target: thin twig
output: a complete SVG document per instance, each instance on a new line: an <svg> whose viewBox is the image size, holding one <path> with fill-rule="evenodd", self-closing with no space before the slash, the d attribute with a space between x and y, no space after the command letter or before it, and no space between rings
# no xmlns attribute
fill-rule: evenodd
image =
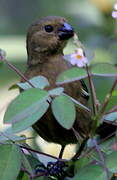
<svg viewBox="0 0 117 180"><path fill-rule="evenodd" d="M14 71L24 80L33 88L35 88L35 86L27 79L25 75L22 74L24 73L22 73L13 65L5 59L1 60L4 61L10 68L11 69ZM50 103L50 102L47 98L46 102L47 101L49 105Z"/></svg>
<svg viewBox="0 0 117 180"><path fill-rule="evenodd" d="M82 140L83 142L83 136L82 138L78 131L75 130L73 126L72 128L71 128L74 133L75 136L79 144L81 145Z"/></svg>
<svg viewBox="0 0 117 180"><path fill-rule="evenodd" d="M35 86L22 74L24 73L22 73L13 65L5 59L3 60L10 68L10 69L14 70L22 79L29 83L31 87L35 88Z"/></svg>
<svg viewBox="0 0 117 180"><path fill-rule="evenodd" d="M43 176L46 176L46 172L42 172L42 173L35 174L31 174L30 177L30 179L32 179Z"/></svg>
<svg viewBox="0 0 117 180"><path fill-rule="evenodd" d="M95 146L94 146L89 149L83 154L78 158L80 159L89 155L95 148ZM112 137L115 133L116 132L114 132L110 134L99 142L97 144L99 145L104 142L108 139Z"/></svg>
<svg viewBox="0 0 117 180"><path fill-rule="evenodd" d="M30 175L30 172L25 168L21 167L21 171L25 172L30 178L31 173Z"/></svg>
<svg viewBox="0 0 117 180"><path fill-rule="evenodd" d="M4 133L2 132L0 132L1 136L2 135L14 144L16 142L14 141L8 136Z"/></svg>
<svg viewBox="0 0 117 180"><path fill-rule="evenodd" d="M21 167L21 171L25 172L29 177L30 179L31 180L38 177L45 176L46 174L46 172L39 173L37 174L33 174L29 172L26 168Z"/></svg>
<svg viewBox="0 0 117 180"><path fill-rule="evenodd" d="M97 122L99 118L100 120L105 112L107 106L109 102L112 95L113 91L115 88L117 84L117 80L116 78L109 92L106 96L103 104L100 111L97 115L95 119L96 123Z"/></svg>
<svg viewBox="0 0 117 180"><path fill-rule="evenodd" d="M86 69L88 77L89 86L90 88L89 87L90 90L91 98L93 110L93 115L95 116L97 114L97 110L96 106L97 102L96 94L94 86L92 79L92 76L87 65L86 64Z"/></svg>
<svg viewBox="0 0 117 180"><path fill-rule="evenodd" d="M80 156L84 149L87 141L88 139L88 137L84 139L78 150L74 156L73 156L72 160L75 161L76 161L79 156Z"/></svg>
<svg viewBox="0 0 117 180"><path fill-rule="evenodd" d="M86 64L86 68L85 68L87 72L89 84L91 96L93 111L93 112L94 117L97 113L97 106L96 108L97 101L96 94L94 86L92 79L92 76L87 65ZM79 48L80 46L83 50L84 49L83 45L81 43L78 38L77 34L75 32L73 39L74 37L74 44Z"/></svg>
<svg viewBox="0 0 117 180"><path fill-rule="evenodd" d="M19 145L19 147L33 152L46 156L51 157L49 158L53 158L57 160L64 160L59 158L58 158L52 155L41 152L28 147L22 146L24 145Z"/></svg>
<svg viewBox="0 0 117 180"><path fill-rule="evenodd" d="M116 112L117 110L117 105L115 105L115 106L111 108L108 112L109 113Z"/></svg>
<svg viewBox="0 0 117 180"><path fill-rule="evenodd" d="M105 160L103 156L103 154L100 149L95 139L92 139L93 143L94 143L95 149L99 155L101 162L101 164L105 172L106 176L106 180L109 180L109 171L107 167L106 168Z"/></svg>
<svg viewBox="0 0 117 180"><path fill-rule="evenodd" d="M31 180L37 177L40 177L46 175L46 173L44 172L36 174L33 174L29 172L26 168L22 167L21 166L21 171L25 172L29 177L30 179Z"/></svg>

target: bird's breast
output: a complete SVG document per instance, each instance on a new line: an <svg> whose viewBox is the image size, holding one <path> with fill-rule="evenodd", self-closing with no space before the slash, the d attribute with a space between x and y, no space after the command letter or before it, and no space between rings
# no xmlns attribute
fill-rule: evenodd
<svg viewBox="0 0 117 180"><path fill-rule="evenodd" d="M29 79L33 78L32 77L41 75L46 77L48 80L50 84L50 86L52 86L51 88L53 88L53 85L54 85L59 74L60 74L66 70L68 69L67 63L65 61L62 57L63 56L55 56L54 58L54 56L51 58L52 57L48 58L48 60L46 62L38 64L39 65L33 66L28 67L26 73L25 71L25 76Z"/></svg>

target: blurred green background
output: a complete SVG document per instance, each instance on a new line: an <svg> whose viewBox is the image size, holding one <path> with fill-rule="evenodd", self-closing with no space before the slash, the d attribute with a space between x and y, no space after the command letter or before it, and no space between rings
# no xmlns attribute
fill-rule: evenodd
<svg viewBox="0 0 117 180"><path fill-rule="evenodd" d="M117 1L113 0L58 0L60 1L52 0L22 0L18 1L14 0L1 0L0 3L0 48L5 50L7 54L7 59L11 62L20 70L24 72L26 65L26 46L25 42L27 29L30 24L37 19L42 16L53 15L63 16L68 19L68 20L78 34L79 38L84 45L86 47L94 51L95 55L94 60L100 62L110 62L116 64L117 52L117 38L116 34L117 30L116 21L111 17L111 13L113 9L113 4ZM1 128L2 126L2 118L7 105L10 100L18 94L18 91L16 90L9 91L8 88L13 84L19 81L18 75L7 67L7 65L0 64L0 110ZM115 78L94 78L98 98L102 102L112 83ZM114 96L108 107L112 107L112 105L116 104L117 100ZM65 51L65 53L69 53L72 48L70 44Z"/></svg>

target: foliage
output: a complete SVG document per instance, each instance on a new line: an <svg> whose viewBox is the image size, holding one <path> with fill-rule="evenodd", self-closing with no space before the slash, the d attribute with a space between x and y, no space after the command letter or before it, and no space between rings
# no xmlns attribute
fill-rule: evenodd
<svg viewBox="0 0 117 180"><path fill-rule="evenodd" d="M92 54L91 56L87 49L86 56L89 54L90 61L89 65L85 65L81 68L76 67L72 67L68 70L60 74L56 81L58 87L50 90L44 90L45 87L49 86L49 82L46 78L42 76L38 76L26 81L25 83L18 83L9 89L20 88L25 90L13 100L8 107L4 117L4 123L9 123L13 126L11 127L12 133L9 134L5 132L0 132L0 170L1 180L5 180L9 179L14 180L25 180L32 179L43 180L50 179L81 180L88 179L92 180L115 179L117 175L117 148L116 142L117 144L116 136L111 135L102 141L99 138L96 133L97 129L102 122L106 122L109 124L117 125L117 111L116 107L111 107L110 111L106 111L107 106L110 102L111 97L117 97L117 91L115 88L117 81L116 77L117 75L117 69L114 64L106 63L95 63L95 58L93 64L92 58ZM91 108L92 114L92 119L94 123L91 135L89 140L84 144L85 148L81 148L80 155L78 150L73 158L69 160L65 160L57 158L48 154L43 153L35 150L28 146L25 142L28 138L26 137L23 138L14 134L20 132L21 132L31 126L44 115L51 104L53 114L56 118L57 122L65 128L67 129L71 129L76 117L75 108L76 105L88 111L91 111L82 104L76 100L64 93L64 89L61 84L63 84L83 79L88 79L92 106ZM93 81L93 77L96 77L100 78L104 77L109 78L113 77L115 78L112 86L109 92L105 95L103 103L100 106L97 100L96 93ZM5 53L1 49L0 54L0 59L2 63L4 62L13 70L23 78L25 78L18 70L7 61L5 57ZM45 156L48 161L47 164L41 161L41 156ZM66 56L69 62L70 56Z"/></svg>

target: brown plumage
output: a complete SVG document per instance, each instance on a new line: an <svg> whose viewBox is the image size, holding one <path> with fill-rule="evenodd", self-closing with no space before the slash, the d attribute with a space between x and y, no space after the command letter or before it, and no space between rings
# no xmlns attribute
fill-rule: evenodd
<svg viewBox="0 0 117 180"><path fill-rule="evenodd" d="M50 87L46 88L47 89L56 87L55 81L58 75L64 71L68 69L68 65L63 56L63 50L69 38L73 36L74 32L73 28L69 25L65 19L61 17L49 16L50 17L45 17L39 20L30 26L27 36L27 48L28 60L27 58L28 65L27 69L24 75L29 79L35 76L40 75L44 76L48 79L50 83ZM56 120L53 115L50 107L43 117L37 122L32 126L40 136L47 141L56 143L60 144L64 146L70 143L77 143L77 138L72 130L68 130L62 127ZM81 109L77 107L76 110L77 114L76 116L76 120L73 127L78 133L83 139L88 136L90 132L91 122L90 113L85 110ZM65 93L66 93L74 98L79 101L87 107L87 98L83 93L82 88L83 90L83 84L81 81L77 81L63 85Z"/></svg>

